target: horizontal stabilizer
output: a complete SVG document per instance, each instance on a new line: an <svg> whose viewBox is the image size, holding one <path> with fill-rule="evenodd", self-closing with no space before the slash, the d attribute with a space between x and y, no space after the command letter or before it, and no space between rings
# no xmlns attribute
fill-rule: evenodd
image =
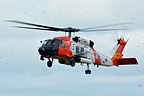
<svg viewBox="0 0 144 96"><path fill-rule="evenodd" d="M118 58L119 65L129 65L138 64L137 60L135 59L137 58L120 58L119 60Z"/></svg>

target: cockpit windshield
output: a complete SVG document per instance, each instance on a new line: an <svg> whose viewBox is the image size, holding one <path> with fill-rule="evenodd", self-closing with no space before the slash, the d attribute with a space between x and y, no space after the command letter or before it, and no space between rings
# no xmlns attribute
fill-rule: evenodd
<svg viewBox="0 0 144 96"><path fill-rule="evenodd" d="M52 46L58 46L60 41L61 40L56 40L48 39L50 40L45 40L43 44L43 45Z"/></svg>

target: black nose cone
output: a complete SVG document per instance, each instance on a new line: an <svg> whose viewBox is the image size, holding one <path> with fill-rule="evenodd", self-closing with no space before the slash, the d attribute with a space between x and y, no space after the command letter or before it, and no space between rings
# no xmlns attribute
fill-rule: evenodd
<svg viewBox="0 0 144 96"><path fill-rule="evenodd" d="M40 54L40 55L44 54L45 50L45 48L40 47L38 50L38 51Z"/></svg>
<svg viewBox="0 0 144 96"><path fill-rule="evenodd" d="M39 54L43 56L45 56L56 55L58 52L58 47L54 46L49 47L51 46L47 47L40 47L38 50Z"/></svg>

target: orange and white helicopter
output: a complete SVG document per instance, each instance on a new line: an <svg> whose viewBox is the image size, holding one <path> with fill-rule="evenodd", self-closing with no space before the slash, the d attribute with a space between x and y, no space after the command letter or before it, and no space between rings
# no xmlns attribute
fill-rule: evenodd
<svg viewBox="0 0 144 96"><path fill-rule="evenodd" d="M76 63L85 64L87 65L87 70L85 70L85 74L91 74L91 70L89 69L89 65L92 64L97 66L108 66L106 67L114 66L125 65L138 64L136 58L122 58L123 56L122 51L123 53L124 48L127 43L128 39L126 42L123 37L117 40L117 44L118 46L113 56L110 58L98 52L93 48L94 44L95 43L91 40L82 38L83 37L75 36L71 36L71 34L77 32L81 31L82 32L99 31L103 31L122 30L126 30L124 29L102 29L100 28L112 26L126 24L124 23L114 24L101 26L88 28L82 29L74 28L70 27L66 28L60 28L47 26L36 24L24 22L13 20L8 20L8 22L18 23L20 24L27 25L29 25L25 27L19 26L15 26L13 27L29 29L41 30L52 31L57 31L66 32L70 35L66 36L54 37L53 39L49 39L45 40L44 41L42 45L38 50L38 51L40 55L40 60L45 60L46 57L48 60L47 65L48 67L52 67L53 61L54 59L58 59L58 62L61 64L69 65L73 67L74 67Z"/></svg>

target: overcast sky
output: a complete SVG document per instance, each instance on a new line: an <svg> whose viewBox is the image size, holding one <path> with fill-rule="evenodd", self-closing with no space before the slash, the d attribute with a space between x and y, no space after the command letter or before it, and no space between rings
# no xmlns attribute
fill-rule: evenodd
<svg viewBox="0 0 144 96"><path fill-rule="evenodd" d="M0 0L0 66L0 96L42 96L105 96L143 96L144 92L144 63L143 65L144 49L144 0ZM131 34L131 37L124 51L124 57L135 57L138 59L139 65L130 66L110 67L98 67L91 65L90 68L92 71L92 75L85 75L84 72L87 68L85 64L82 66L78 64L73 68L65 65L61 65L55 60L52 68L47 68L46 64L47 60L43 61L45 62L39 60L39 55L37 51L40 45L40 41L48 38L52 38L58 36L64 35L64 33L55 33L43 31L17 29L9 26L14 26L18 24L16 24L5 22L5 20L11 20L11 19L41 24L62 27L68 27L70 26L78 28L83 28L124 22L133 24L125 26L119 26L119 28L125 28L132 29L127 31L128 33L124 36L128 38ZM95 43L95 49L104 54L111 57L110 51L116 43L110 41L114 33L125 34L125 33L117 31L110 32L76 33L76 35L81 36L85 38L92 39Z"/></svg>

